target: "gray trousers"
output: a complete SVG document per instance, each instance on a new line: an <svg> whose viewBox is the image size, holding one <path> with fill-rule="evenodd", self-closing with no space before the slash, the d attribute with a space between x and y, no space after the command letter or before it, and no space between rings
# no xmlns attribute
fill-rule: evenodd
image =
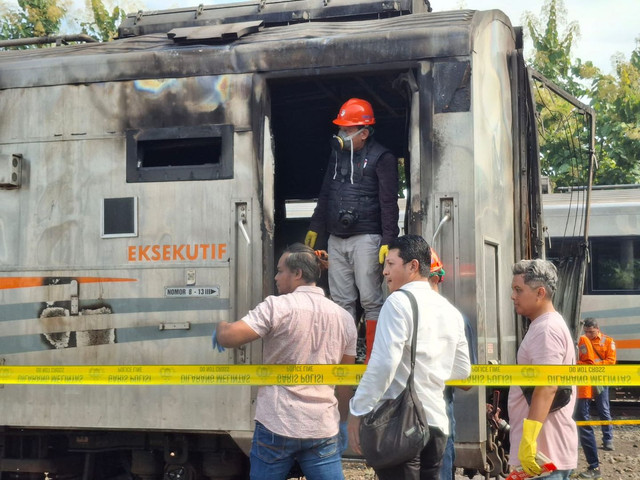
<svg viewBox="0 0 640 480"><path fill-rule="evenodd" d="M383 303L382 282L382 266L379 262L379 254L381 235L377 234L362 234L346 238L342 238L330 235L328 242L329 265L328 276L330 293L333 300L339 305L344 308L356 319L356 302L359 294L365 320L377 320Z"/></svg>

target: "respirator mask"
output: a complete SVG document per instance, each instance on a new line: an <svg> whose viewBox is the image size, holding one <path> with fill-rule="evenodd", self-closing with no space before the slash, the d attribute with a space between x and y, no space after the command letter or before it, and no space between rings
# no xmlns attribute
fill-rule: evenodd
<svg viewBox="0 0 640 480"><path fill-rule="evenodd" d="M353 163L354 151L352 138L364 131L367 127L363 127L349 136L345 130L340 129L337 135L333 135L331 142L332 149L335 151L336 159L334 174L332 179L336 179L338 168L338 153L342 151L350 151L350 181L353 185Z"/></svg>
<svg viewBox="0 0 640 480"><path fill-rule="evenodd" d="M352 139L357 135L364 131L366 127L362 127L351 135L349 135L342 129L340 129L337 135L333 135L331 142L332 149L338 152L343 151L353 151L353 144Z"/></svg>

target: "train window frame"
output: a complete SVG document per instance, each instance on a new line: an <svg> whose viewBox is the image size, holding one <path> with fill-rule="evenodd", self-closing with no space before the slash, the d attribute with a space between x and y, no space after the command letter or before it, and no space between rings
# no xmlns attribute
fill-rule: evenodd
<svg viewBox="0 0 640 480"><path fill-rule="evenodd" d="M599 280L598 261L600 257L599 246L605 246L610 250L624 241L632 241L636 242L636 247L634 251L634 261L640 262L640 236L629 235L625 236L593 236L589 238L589 251L590 261L587 267L584 295L636 295L640 294L640 275L634 280L638 286L634 288L601 288ZM584 241L581 237L552 237L551 242L552 248L547 249L547 258L557 263L561 258L569 253L575 253L578 249L578 245Z"/></svg>
<svg viewBox="0 0 640 480"><path fill-rule="evenodd" d="M599 282L600 277L598 269L601 251L600 250L601 246L609 251L623 242L633 242L634 248L634 252L632 262L640 264L640 236L618 236L614 237L591 237L589 241L591 261L589 265L589 270L588 295L636 295L640 293L640 274L632 276L633 285L628 288L604 288ZM631 268L640 272L634 265Z"/></svg>
<svg viewBox="0 0 640 480"><path fill-rule="evenodd" d="M205 125L144 129L131 129L126 131L126 183L182 181L199 181L229 179L233 178L233 125L209 124ZM155 153L161 160L151 163L158 163L145 166L145 156L149 156L152 152L162 152L163 148L174 152L182 150L185 154L191 154L195 160L191 163L182 157L177 165L164 164L160 154ZM212 159L203 155L203 148L214 148Z"/></svg>
<svg viewBox="0 0 640 480"><path fill-rule="evenodd" d="M138 197L135 196L131 197L103 198L101 212L101 238L113 238L134 237L138 237Z"/></svg>

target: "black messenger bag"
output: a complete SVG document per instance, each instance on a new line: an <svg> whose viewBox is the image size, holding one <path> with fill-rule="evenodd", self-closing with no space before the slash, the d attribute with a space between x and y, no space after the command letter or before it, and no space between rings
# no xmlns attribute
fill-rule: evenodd
<svg viewBox="0 0 640 480"><path fill-rule="evenodd" d="M401 289L410 299L413 315L413 333L411 343L411 371L405 388L397 398L385 401L380 407L362 417L360 427L360 445L365 458L368 464L375 469L385 468L401 464L416 457L426 445L429 439L429 429L422 405L414 389L414 371L416 351L418 320L418 310L415 298L410 292Z"/></svg>

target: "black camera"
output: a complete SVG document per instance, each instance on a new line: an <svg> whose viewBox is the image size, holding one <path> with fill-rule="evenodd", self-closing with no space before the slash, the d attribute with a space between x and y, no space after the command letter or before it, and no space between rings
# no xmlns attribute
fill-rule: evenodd
<svg viewBox="0 0 640 480"><path fill-rule="evenodd" d="M358 220L359 216L357 210L350 208L345 210L341 210L338 212L340 225L341 224L344 228L348 228L354 225Z"/></svg>

